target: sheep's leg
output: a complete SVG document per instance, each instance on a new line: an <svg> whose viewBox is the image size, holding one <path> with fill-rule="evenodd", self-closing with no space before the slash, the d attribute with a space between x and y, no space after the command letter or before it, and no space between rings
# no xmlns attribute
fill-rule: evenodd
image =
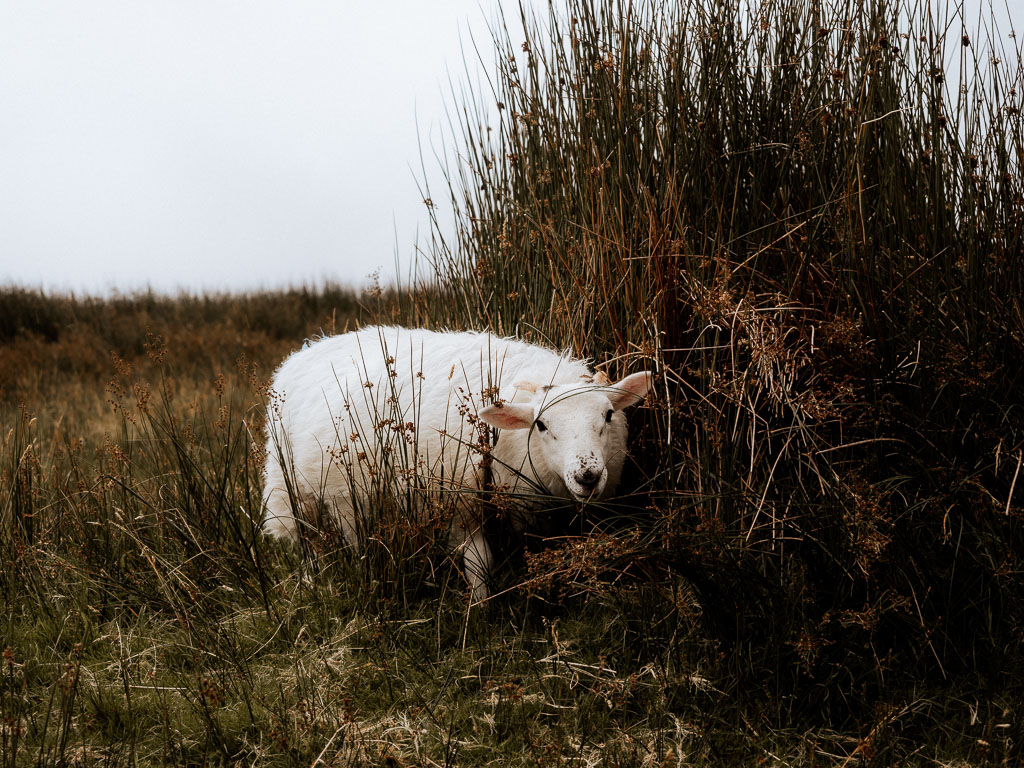
<svg viewBox="0 0 1024 768"><path fill-rule="evenodd" d="M295 539L298 534L289 494L284 475L277 456L272 453L268 453L265 470L265 485L263 497L264 516L263 521L263 529L265 533L282 538Z"/></svg>
<svg viewBox="0 0 1024 768"><path fill-rule="evenodd" d="M471 531L467 531L463 546L463 564L465 575L470 586L471 598L471 603L480 603L488 597L488 588L487 581L490 574L493 557L485 536L482 526L478 525Z"/></svg>
<svg viewBox="0 0 1024 768"><path fill-rule="evenodd" d="M318 487L312 487L294 470L287 478L281 464L281 456L268 451L265 472L265 487L263 497L264 516L263 531L270 535L297 540L303 531L323 530L326 518L338 525L345 539L351 543L354 538L352 507L345 486L334 487L328 485L325 478Z"/></svg>
<svg viewBox="0 0 1024 768"><path fill-rule="evenodd" d="M265 514L263 524L263 529L266 534L282 538L291 539L297 538L296 520L292 513L291 506L288 502L287 493L283 488L268 489L264 497Z"/></svg>

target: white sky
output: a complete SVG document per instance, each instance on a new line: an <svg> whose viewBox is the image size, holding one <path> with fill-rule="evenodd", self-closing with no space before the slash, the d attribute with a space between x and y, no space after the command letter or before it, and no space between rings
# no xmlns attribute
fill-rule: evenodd
<svg viewBox="0 0 1024 768"><path fill-rule="evenodd" d="M396 244L404 265L410 263L416 233L427 236L427 216L415 181L419 173L418 127L426 148L443 145L449 67L455 80L464 80L460 37L487 35L485 13L475 0L288 0L88 0L0 0L0 282L91 292L140 288L234 290L331 280L355 283L379 267L385 278L395 273Z"/></svg>
<svg viewBox="0 0 1024 768"><path fill-rule="evenodd" d="M404 273L412 259L417 230L422 241L428 236L427 215L415 180L419 175L418 134L424 143L432 184L441 183L429 145L444 147L449 69L457 82L465 81L460 34L471 57L470 30L489 65L492 56L486 24L498 0L159 0L0 0L0 283L93 293L139 289L213 291L271 288L325 280L357 284L378 268L386 280L395 274L396 248ZM505 3L508 14L516 17L515 3Z"/></svg>

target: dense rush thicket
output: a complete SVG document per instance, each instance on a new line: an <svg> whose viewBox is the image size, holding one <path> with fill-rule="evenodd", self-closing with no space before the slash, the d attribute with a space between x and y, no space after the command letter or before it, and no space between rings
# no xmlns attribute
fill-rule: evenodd
<svg viewBox="0 0 1024 768"><path fill-rule="evenodd" d="M1024 442L1020 359L1024 359L1021 58L1011 30L976 30L958 16L936 20L924 6L897 1L627 3L574 1L542 20L526 19L527 39L501 38L493 100L467 101L460 116L464 151L452 184L457 232L449 243L439 227L430 251L442 300L416 306L413 315L435 324L480 325L562 344L611 362L614 374L653 359L660 369L659 400L649 406L637 446L636 502L628 521L646 527L632 554L657 572L681 573L698 587L718 638L765 662L744 670L798 691L815 690L832 704L839 684L862 703L894 676L979 674L993 681L1019 664L1024 618L1022 487L1015 488Z"/></svg>

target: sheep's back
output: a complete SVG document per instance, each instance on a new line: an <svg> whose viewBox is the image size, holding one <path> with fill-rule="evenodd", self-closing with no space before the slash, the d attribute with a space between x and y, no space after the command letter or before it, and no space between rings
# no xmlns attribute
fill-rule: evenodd
<svg viewBox="0 0 1024 768"><path fill-rule="evenodd" d="M476 433L466 418L488 403L494 395L511 401L515 382L526 379L540 384L572 382L588 372L586 364L539 346L484 333L468 332L441 332L393 327L372 327L311 342L285 360L274 375L273 388L277 401L272 407L268 429L283 429L297 465L311 468L323 465L325 450L336 452L343 444L350 453L376 453L382 419L389 442L398 438L390 426L400 423L402 439L411 435L418 456L430 472L437 472L441 463L448 475L461 458L463 466Z"/></svg>

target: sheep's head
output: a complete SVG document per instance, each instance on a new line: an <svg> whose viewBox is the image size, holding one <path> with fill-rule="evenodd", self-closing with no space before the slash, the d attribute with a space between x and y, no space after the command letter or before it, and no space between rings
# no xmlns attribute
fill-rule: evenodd
<svg viewBox="0 0 1024 768"><path fill-rule="evenodd" d="M560 478L568 494L580 501L595 499L613 491L618 482L625 454L627 425L622 409L639 402L646 396L651 385L651 373L644 372L631 375L612 385L600 373L591 380L578 383L543 386L530 383L516 383L517 388L533 394L531 402L491 405L478 414L488 424L505 430L529 430L526 443L529 457L526 467L532 466L543 476ZM551 492L560 493L561 488L549 488Z"/></svg>

